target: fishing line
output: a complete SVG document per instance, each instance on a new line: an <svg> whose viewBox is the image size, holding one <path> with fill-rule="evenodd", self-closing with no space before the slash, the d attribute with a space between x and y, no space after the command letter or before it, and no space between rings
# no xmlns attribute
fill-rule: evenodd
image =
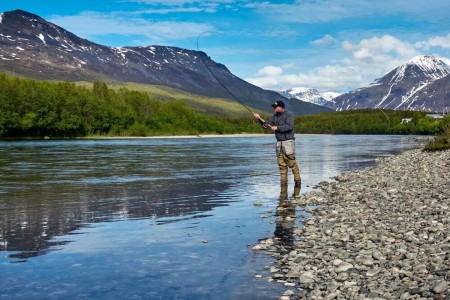
<svg viewBox="0 0 450 300"><path fill-rule="evenodd" d="M379 107L375 107L377 108L372 108L372 110L377 109L379 109L383 114L386 118L388 122L388 126L385 131L386 134L391 125L390 123L390 119L388 115ZM364 97L366 100L371 101L368 98L361 93L357 93L357 95Z"/></svg>
<svg viewBox="0 0 450 300"><path fill-rule="evenodd" d="M225 86L213 72L209 67L205 60L203 58L201 54L199 55L204 65L205 65L209 72L222 87L231 95L233 99L234 99L240 104L246 108L249 112L253 114L253 111L246 105L236 96ZM221 34L219 32L211 31L205 31L198 35L197 40L197 51L200 52L201 52L199 49L199 40L202 35L208 33L217 33Z"/></svg>

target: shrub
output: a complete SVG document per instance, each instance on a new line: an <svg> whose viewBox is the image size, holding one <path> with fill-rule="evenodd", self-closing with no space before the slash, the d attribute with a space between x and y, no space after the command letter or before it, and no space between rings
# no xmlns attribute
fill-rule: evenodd
<svg viewBox="0 0 450 300"><path fill-rule="evenodd" d="M450 149L450 117L446 117L442 122L441 126L442 125L445 131L441 134L436 135L434 138L429 140L426 144L423 150L424 151L440 151Z"/></svg>

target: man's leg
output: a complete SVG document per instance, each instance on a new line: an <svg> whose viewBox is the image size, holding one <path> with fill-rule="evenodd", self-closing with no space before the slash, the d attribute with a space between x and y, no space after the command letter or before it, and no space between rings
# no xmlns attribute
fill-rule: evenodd
<svg viewBox="0 0 450 300"><path fill-rule="evenodd" d="M288 167L291 168L292 172L294 176L294 181L296 185L300 185L301 183L301 179L300 170L297 163L295 159L295 155L291 155L286 157L286 162Z"/></svg>
<svg viewBox="0 0 450 300"><path fill-rule="evenodd" d="M277 157L277 162L279 166L280 174L280 178L281 184L287 184L288 178L288 167L286 163L285 158L283 153L280 153Z"/></svg>

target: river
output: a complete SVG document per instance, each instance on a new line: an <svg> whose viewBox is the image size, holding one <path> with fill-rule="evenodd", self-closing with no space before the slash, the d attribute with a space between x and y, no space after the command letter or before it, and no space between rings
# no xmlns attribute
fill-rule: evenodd
<svg viewBox="0 0 450 300"><path fill-rule="evenodd" d="M285 290L281 284L267 282L272 257L251 249L260 240L276 235L275 214L281 189L274 151L274 138L270 135L258 136L140 139L56 140L30 141L0 141L0 298L11 299L275 299ZM421 146L415 136L296 135L297 159L301 168L302 182L301 194L310 192L316 184L342 172L373 165L375 157L390 155ZM304 213L298 207L296 224L300 226ZM295 192L292 183L288 189L289 196Z"/></svg>

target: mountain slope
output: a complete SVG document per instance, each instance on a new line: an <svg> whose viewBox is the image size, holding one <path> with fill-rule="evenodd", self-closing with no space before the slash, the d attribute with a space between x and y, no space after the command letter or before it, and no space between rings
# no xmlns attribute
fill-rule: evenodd
<svg viewBox="0 0 450 300"><path fill-rule="evenodd" d="M327 103L326 106L336 110L342 110L366 108L378 108L400 110L436 111L441 112L450 110L450 95L448 87L450 71L450 67L440 60L433 56L419 56L414 58L407 63L396 68L381 78L374 81L370 86L361 88L342 95Z"/></svg>
<svg viewBox="0 0 450 300"><path fill-rule="evenodd" d="M223 65L215 62L203 52L190 50L174 47L158 46L138 47L123 47L117 48L100 45L78 37L62 28L43 19L36 15L20 10L3 13L0 18L0 70L11 72L15 74L46 80L88 81L100 80L110 82L131 82L156 85L161 85L208 97L233 98L217 81L207 68L206 64L214 74L230 91L234 95L248 106L266 111L271 111L270 104L281 98L277 92L261 89L235 76ZM299 101L292 101L282 98L293 112L297 114L310 114L324 111L323 107L306 105Z"/></svg>

